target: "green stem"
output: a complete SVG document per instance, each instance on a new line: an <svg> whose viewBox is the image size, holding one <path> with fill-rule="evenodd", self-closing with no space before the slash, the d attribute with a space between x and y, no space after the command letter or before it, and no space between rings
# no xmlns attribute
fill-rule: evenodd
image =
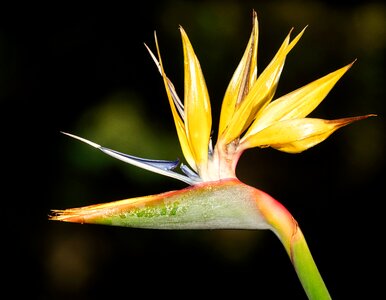
<svg viewBox="0 0 386 300"><path fill-rule="evenodd" d="M310 300L319 300L332 299L315 263L305 239L305 238L296 221L284 206L271 197L264 193L264 196L260 195L262 192L257 190L258 204L260 210L266 218L267 222L272 226L272 230L278 237L284 246L289 256L301 283L307 295Z"/></svg>
<svg viewBox="0 0 386 300"><path fill-rule="evenodd" d="M291 246L291 253L290 257L293 264L300 280L306 293L310 299L332 299L323 280L319 272L309 249L303 234L299 227L298 227Z"/></svg>

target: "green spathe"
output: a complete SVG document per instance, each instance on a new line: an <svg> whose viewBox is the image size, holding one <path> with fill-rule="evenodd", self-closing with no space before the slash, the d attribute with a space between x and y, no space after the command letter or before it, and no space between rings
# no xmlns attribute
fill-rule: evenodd
<svg viewBox="0 0 386 300"><path fill-rule="evenodd" d="M232 179L209 183L205 183L177 191L173 191L156 195L118 201L114 202L114 205L105 204L95 205L72 209L58 213L54 219L72 222L89 223L138 228L161 229L266 229L270 228L261 214L254 199L255 189Z"/></svg>
<svg viewBox="0 0 386 300"><path fill-rule="evenodd" d="M229 179L199 184L180 190L153 195L58 211L53 211L54 215L50 219L70 222L98 224L127 227L153 229L241 229L270 229L278 236L291 260L298 276L309 299L331 299L328 291L314 261L305 239L296 221L284 206L267 194L243 183L236 179Z"/></svg>

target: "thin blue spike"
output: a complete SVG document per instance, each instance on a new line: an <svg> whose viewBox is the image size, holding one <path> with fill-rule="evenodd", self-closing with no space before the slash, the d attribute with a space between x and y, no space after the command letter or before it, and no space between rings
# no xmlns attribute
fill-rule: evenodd
<svg viewBox="0 0 386 300"><path fill-rule="evenodd" d="M112 152L121 156L127 157L127 158L135 160L142 163L147 164L156 168L161 169L166 171L173 170L177 167L180 161L177 159L173 161L163 160L146 159L130 155L114 150L104 147L100 147L99 149L103 152Z"/></svg>
<svg viewBox="0 0 386 300"><path fill-rule="evenodd" d="M185 165L181 163L180 168L185 175L186 175L193 180L197 181L201 181L200 177L192 170L186 165Z"/></svg>

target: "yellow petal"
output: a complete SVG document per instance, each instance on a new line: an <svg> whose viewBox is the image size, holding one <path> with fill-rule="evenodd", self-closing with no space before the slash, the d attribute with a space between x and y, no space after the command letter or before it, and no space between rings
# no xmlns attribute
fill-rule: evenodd
<svg viewBox="0 0 386 300"><path fill-rule="evenodd" d="M244 148L261 147L272 147L283 152L298 153L303 151L323 141L335 131L340 128L353 122L364 119L373 115L366 115L364 116L338 119L334 120L327 120L312 118L305 118L286 120L274 123L268 127L252 135L243 145Z"/></svg>
<svg viewBox="0 0 386 300"><path fill-rule="evenodd" d="M189 40L185 32L181 26L180 29L183 45L184 59L184 73L185 79L184 92L185 122L185 128L191 150L194 156L198 169L200 169L200 165L206 165L208 158L208 152L211 129L211 110L209 97L206 85L199 62L196 56Z"/></svg>
<svg viewBox="0 0 386 300"><path fill-rule="evenodd" d="M254 10L253 15L253 29L247 46L243 56L229 84L223 99L220 118L218 135L220 137L230 121L234 113L236 108L243 100L256 80L257 74L257 56L258 34L258 24L256 12Z"/></svg>
<svg viewBox="0 0 386 300"><path fill-rule="evenodd" d="M229 143L240 136L255 118L259 110L271 101L274 95L285 61L287 55L296 44L302 35L305 29L305 27L295 38L289 45L290 33L287 36L277 53L270 63L259 76L248 94L234 115L222 137L225 143Z"/></svg>
<svg viewBox="0 0 386 300"><path fill-rule="evenodd" d="M244 136L243 140L248 139L249 136L254 134L270 124L277 121L306 117L310 113L320 104L337 82L353 64L353 63L339 69L292 92L279 98L276 100L268 104L264 111L261 111L259 115L252 124Z"/></svg>
<svg viewBox="0 0 386 300"><path fill-rule="evenodd" d="M195 164L195 159L191 150L188 139L186 135L185 126L183 121L177 111L172 95L175 91L173 85L166 75L164 71L156 34L154 34L158 57L158 64L164 83L172 113L176 128L177 133L180 143L183 154L186 160L191 167L197 172L196 162Z"/></svg>

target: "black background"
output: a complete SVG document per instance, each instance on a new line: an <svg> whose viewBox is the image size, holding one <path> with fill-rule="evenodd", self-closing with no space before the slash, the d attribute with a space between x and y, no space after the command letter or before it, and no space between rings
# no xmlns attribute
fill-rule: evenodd
<svg viewBox="0 0 386 300"><path fill-rule="evenodd" d="M380 270L382 263L384 160L384 102L386 6L380 2L358 1L345 4L314 1L159 1L154 3L103 4L84 7L76 5L2 7L0 22L0 81L3 175L2 217L3 284L12 297L27 296L32 299L76 299L154 297L183 298L189 296L218 298L231 295L238 298L249 296L258 299L305 299L305 295L282 245L270 231L162 231L61 223L48 221L50 209L66 208L110 201L182 188L185 184L125 165L61 134L60 131L69 131L119 151L149 158L164 159L182 157L162 81L143 43L154 49L153 31L157 33L166 70L182 98L183 92L182 52L178 26L182 25L187 32L202 66L211 99L215 129L223 95L232 74L244 50L250 33L252 9L256 9L259 20L259 71L263 70L290 29L294 26L294 35L309 24L303 37L288 57L277 92L280 96L357 59L354 65L311 116L329 119L374 113L379 116L344 127L321 144L298 155L285 154L272 149L251 149L241 157L237 171L241 180L267 192L283 203L299 222L321 273L334 299L349 299L360 296L370 299L382 291Z"/></svg>

